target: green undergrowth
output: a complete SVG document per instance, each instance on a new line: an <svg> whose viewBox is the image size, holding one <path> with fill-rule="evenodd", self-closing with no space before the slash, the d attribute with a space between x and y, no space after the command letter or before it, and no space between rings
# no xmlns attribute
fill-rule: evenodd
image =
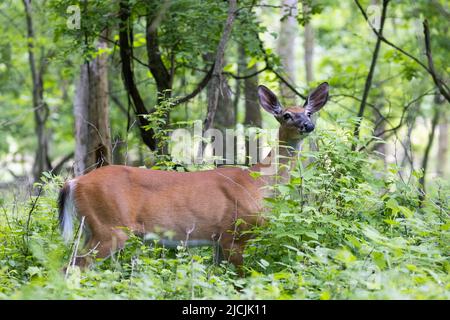
<svg viewBox="0 0 450 320"><path fill-rule="evenodd" d="M443 181L433 181L425 200L421 201L418 185L419 171L409 175L392 165L385 170L377 160L369 157L365 153L351 151L345 134L324 131L316 137L319 151L303 153L301 161L292 174L290 183L274 187L276 196L267 200L267 224L254 230L254 237L245 252L245 277L239 277L234 267L225 262L218 266L213 264L212 248L187 249L183 247L171 250L145 244L138 237L131 237L125 249L106 260L98 262L88 270L74 269L66 275L61 271L70 259L74 247L64 245L57 226L57 193L63 181L63 177L46 174L36 189L43 188L41 193L23 202L4 192L0 200L0 298L5 299L450 299L450 252L449 185Z"/></svg>

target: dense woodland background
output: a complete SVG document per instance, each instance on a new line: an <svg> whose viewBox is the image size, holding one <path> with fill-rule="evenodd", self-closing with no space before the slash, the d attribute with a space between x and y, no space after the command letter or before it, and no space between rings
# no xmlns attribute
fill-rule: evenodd
<svg viewBox="0 0 450 320"><path fill-rule="evenodd" d="M318 0L214 1L206 0L140 1L5 0L0 3L0 249L0 298L133 298L156 299L221 298L333 299L342 298L450 298L449 144L450 94L448 79L450 7L446 0L390 1L338 1ZM86 271L64 275L58 270L69 260L74 248L63 245L57 229L56 196L64 180L107 164L123 164L168 170L202 170L205 166L178 166L172 159L167 140L172 129L192 127L193 120L201 120L204 128L277 128L277 122L261 112L255 88L262 83L277 93L285 106L302 105L309 90L325 80L331 87L329 103L320 113L315 131L304 143L302 157L288 184L276 186L278 196L267 201L272 210L267 227L255 231L255 239L246 252L246 276L240 279L231 265L213 266L211 248L172 251L148 247L135 238L124 251Z"/></svg>

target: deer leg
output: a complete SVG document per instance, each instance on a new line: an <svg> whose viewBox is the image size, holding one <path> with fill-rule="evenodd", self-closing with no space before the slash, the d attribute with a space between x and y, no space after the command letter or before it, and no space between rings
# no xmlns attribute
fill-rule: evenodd
<svg viewBox="0 0 450 320"><path fill-rule="evenodd" d="M240 276L243 276L243 271L242 267L243 263L243 259L244 243L234 238L234 235L230 234L226 234L228 235L224 235L221 241L221 247L223 248L223 252L225 260L232 263L236 268Z"/></svg>
<svg viewBox="0 0 450 320"><path fill-rule="evenodd" d="M122 230L116 230L113 234L111 238L102 238L94 236L90 238L84 250L85 253L78 255L75 260L75 264L81 268L85 268L91 265L93 261L93 256L95 251L95 257L102 259L106 258L118 250L123 248L128 237Z"/></svg>
<svg viewBox="0 0 450 320"><path fill-rule="evenodd" d="M219 241L214 241L213 251L214 257L213 256L213 261L215 265L219 265L221 261L224 261L225 259L223 249Z"/></svg>

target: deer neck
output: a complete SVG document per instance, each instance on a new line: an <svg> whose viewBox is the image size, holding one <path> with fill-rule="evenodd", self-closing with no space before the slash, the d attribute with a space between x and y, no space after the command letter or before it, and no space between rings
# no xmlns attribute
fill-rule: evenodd
<svg viewBox="0 0 450 320"><path fill-rule="evenodd" d="M261 180L267 185L273 185L279 183L287 183L289 180L291 170L295 163L296 157L301 148L303 137L299 137L297 133L292 130L287 130L280 127L278 134L278 147L274 147L262 162L258 163L249 169L252 171L257 171L261 172Z"/></svg>

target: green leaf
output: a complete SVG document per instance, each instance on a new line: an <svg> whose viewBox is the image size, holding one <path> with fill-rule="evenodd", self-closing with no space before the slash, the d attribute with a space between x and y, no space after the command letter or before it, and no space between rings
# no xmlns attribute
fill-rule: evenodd
<svg viewBox="0 0 450 320"><path fill-rule="evenodd" d="M387 265L386 260L383 253L375 251L375 252L372 253L372 256L375 263L381 270L385 269Z"/></svg>

